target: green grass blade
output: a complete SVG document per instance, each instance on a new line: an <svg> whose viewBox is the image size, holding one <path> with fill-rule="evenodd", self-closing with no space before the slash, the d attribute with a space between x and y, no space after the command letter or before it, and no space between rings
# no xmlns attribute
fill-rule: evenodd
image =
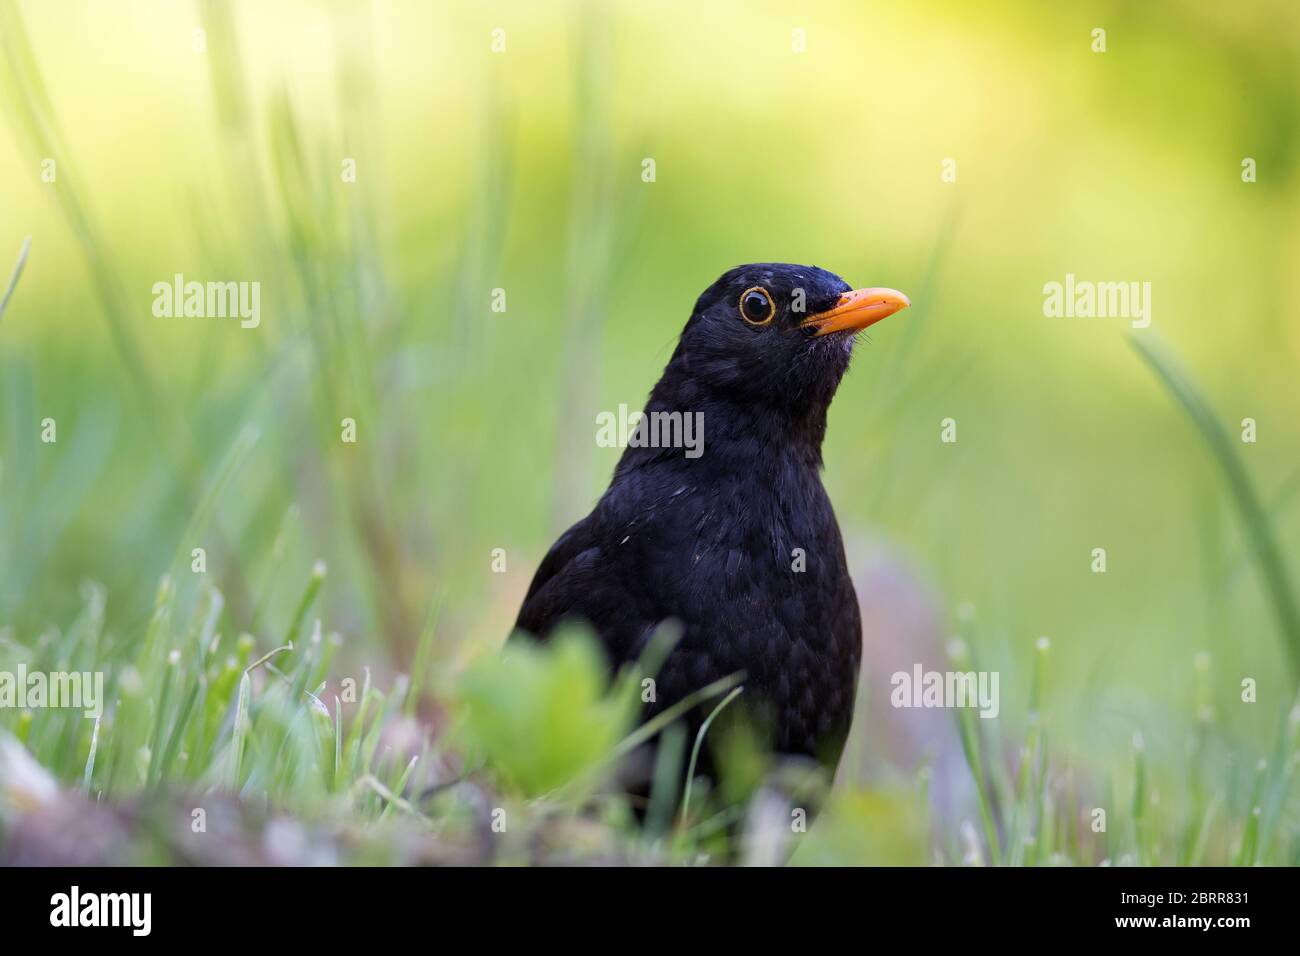
<svg viewBox="0 0 1300 956"><path fill-rule="evenodd" d="M1249 473L1228 432L1191 378L1163 348L1143 337L1130 336L1130 342L1197 428L1227 480L1233 500L1242 519L1245 532L1251 542L1272 604L1291 671L1293 684L1300 685L1300 609L1282 550L1275 535L1268 515Z"/></svg>
<svg viewBox="0 0 1300 956"><path fill-rule="evenodd" d="M704 738L713 721L733 700L744 691L742 686L734 689L712 710L701 726L694 741L688 766L680 818L683 823L687 819L692 791L692 786L699 755Z"/></svg>
<svg viewBox="0 0 1300 956"><path fill-rule="evenodd" d="M31 244L31 237L29 236L24 241L20 251L19 256L4 294L0 301L0 320L3 320L4 315L22 272L27 259Z"/></svg>

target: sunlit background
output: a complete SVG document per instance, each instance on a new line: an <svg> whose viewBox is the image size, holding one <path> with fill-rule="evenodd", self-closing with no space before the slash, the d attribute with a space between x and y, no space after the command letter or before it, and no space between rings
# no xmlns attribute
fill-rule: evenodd
<svg viewBox="0 0 1300 956"><path fill-rule="evenodd" d="M0 283L31 236L26 264L0 323L0 654L17 658L75 622L94 593L105 596L105 648L141 641L162 575L197 595L191 549L206 549L208 579L226 597L218 631L277 646L318 559L329 567L315 615L343 639L334 671L390 675L410 668L420 634L437 612L428 665L436 688L503 641L536 565L559 532L589 511L620 453L595 444L596 414L645 401L699 292L733 264L770 260L819 264L854 284L899 287L916 303L864 339L831 410L824 477L847 541L867 627L862 705L844 770L864 820L907 814L914 774L930 780L948 860L961 856L960 821L980 822L945 760L963 760L950 713L929 721L888 708L889 673L918 661L942 669L953 636L1001 676L1001 716L983 732L1004 741L1009 766L1025 732L1037 639L1048 637L1040 705L1054 764L1087 791L1131 799L1135 733L1151 769L1156 804L1180 800L1192 730L1210 725L1205 765L1233 819L1248 817L1259 758L1270 757L1297 684L1281 597L1217 452L1135 344L1155 347L1212 408L1259 499L1291 596L1300 585L1300 12L1292 2L868 3L128 2L4 2L0 16ZM152 285L185 279L261 282L261 323L152 315ZM1078 279L1151 283L1151 320L1045 317L1043 285ZM934 852L880 840L848 862L929 862ZM1283 811L1282 856L1297 853L1295 816ZM1240 442L1243 418L1256 420L1257 442ZM356 444L340 440L343 418L356 420ZM1242 679L1257 681L1257 702L1242 703ZM56 420L57 442L40 441L45 418Z"/></svg>

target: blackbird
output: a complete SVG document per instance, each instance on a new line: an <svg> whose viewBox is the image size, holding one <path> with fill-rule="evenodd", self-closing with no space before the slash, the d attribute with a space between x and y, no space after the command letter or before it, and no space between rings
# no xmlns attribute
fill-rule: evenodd
<svg viewBox="0 0 1300 956"><path fill-rule="evenodd" d="M811 757L834 774L853 716L861 646L860 615L835 514L819 475L829 404L848 366L856 333L910 304L906 295L888 288L851 289L841 278L817 267L761 262L730 269L701 294L607 489L591 513L560 536L537 570L517 618L516 629L543 640L564 619L582 620L594 630L614 668L639 659L659 626L673 620L680 636L658 672L644 720L722 677L743 674L743 697L775 753ZM694 448L673 447L647 428L657 413L686 416L698 426ZM703 717L698 709L687 720L693 736Z"/></svg>

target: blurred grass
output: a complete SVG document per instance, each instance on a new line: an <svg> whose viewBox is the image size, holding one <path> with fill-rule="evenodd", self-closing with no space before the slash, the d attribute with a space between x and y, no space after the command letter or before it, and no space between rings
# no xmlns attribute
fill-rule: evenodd
<svg viewBox="0 0 1300 956"><path fill-rule="evenodd" d="M0 319L3 319L4 312L12 295L20 277L30 249L30 236L23 243L4 295L0 299Z"/></svg>
<svg viewBox="0 0 1300 956"><path fill-rule="evenodd" d="M1240 514L1246 534L1260 567L1277 620L1279 635L1290 665L1293 685L1300 688L1300 610L1294 590L1295 585L1274 532L1273 525L1234 442L1193 381L1158 344L1135 336L1130 341L1187 415L1202 436L1227 481L1232 500Z"/></svg>

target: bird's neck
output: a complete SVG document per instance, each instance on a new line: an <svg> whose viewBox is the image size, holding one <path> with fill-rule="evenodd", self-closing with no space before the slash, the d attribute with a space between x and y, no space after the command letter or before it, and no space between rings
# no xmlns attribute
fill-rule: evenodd
<svg viewBox="0 0 1300 956"><path fill-rule="evenodd" d="M666 375L653 390L645 408L651 427L656 423L655 415L691 417L692 437L699 442L699 455L690 456L679 448L651 447L627 448L620 467L677 459L691 463L693 458L728 462L731 467L775 465L782 462L817 470L822 466L821 449L826 430L828 402L817 401L802 409L722 394L689 382L672 385Z"/></svg>

